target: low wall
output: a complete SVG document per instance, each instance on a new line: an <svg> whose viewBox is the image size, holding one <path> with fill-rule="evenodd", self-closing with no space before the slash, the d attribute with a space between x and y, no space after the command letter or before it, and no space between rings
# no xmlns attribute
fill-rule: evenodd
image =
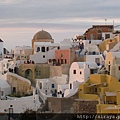
<svg viewBox="0 0 120 120"><path fill-rule="evenodd" d="M76 98L75 102L74 102L72 107L71 108L71 112L74 113L88 113L86 114L91 113L97 113L96 105L98 104L98 101L95 100L91 101L88 100L88 101L77 99Z"/></svg>

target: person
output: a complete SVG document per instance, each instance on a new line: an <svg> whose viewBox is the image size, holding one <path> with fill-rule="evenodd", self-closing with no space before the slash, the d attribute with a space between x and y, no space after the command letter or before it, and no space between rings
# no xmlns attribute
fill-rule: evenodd
<svg viewBox="0 0 120 120"><path fill-rule="evenodd" d="M89 40L89 44L91 44L91 40Z"/></svg>

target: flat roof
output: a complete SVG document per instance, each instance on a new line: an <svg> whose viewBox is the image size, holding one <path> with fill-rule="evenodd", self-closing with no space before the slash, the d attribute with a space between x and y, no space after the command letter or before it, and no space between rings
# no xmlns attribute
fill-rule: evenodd
<svg viewBox="0 0 120 120"><path fill-rule="evenodd" d="M116 96L116 92L105 92L106 96Z"/></svg>

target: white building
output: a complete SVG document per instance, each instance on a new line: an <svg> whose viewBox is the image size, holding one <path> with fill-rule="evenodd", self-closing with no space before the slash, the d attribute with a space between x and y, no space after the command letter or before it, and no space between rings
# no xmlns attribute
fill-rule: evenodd
<svg viewBox="0 0 120 120"><path fill-rule="evenodd" d="M98 67L96 63L92 61L90 62L74 62L71 64L70 71L69 84L63 85L59 85L58 88L58 92L62 91L63 94L64 92L64 97L66 97L74 95L77 91L79 84L83 83L84 82L89 78L90 74L94 74L98 72ZM60 95L59 96L60 98Z"/></svg>
<svg viewBox="0 0 120 120"><path fill-rule="evenodd" d="M5 95L6 97L7 95L11 94L11 87L6 80L0 79L0 99L5 99Z"/></svg>
<svg viewBox="0 0 120 120"><path fill-rule="evenodd" d="M34 61L36 63L47 63L49 59L54 59L55 55L54 57L55 50L59 49L59 44L48 42L35 42L34 45L35 45L34 48L34 54L32 55L30 55L30 60Z"/></svg>
<svg viewBox="0 0 120 120"><path fill-rule="evenodd" d="M14 64L13 61L14 60L8 59L2 59L4 60L0 61L0 72L3 74L8 71L9 67Z"/></svg>
<svg viewBox="0 0 120 120"><path fill-rule="evenodd" d="M68 80L68 76L67 75L63 75L59 77L58 76L52 77L54 78L42 79L36 79L37 81L36 87L38 94L44 103L47 98L48 97L53 97L51 96L56 97L57 97L57 90L59 85L65 85L66 84Z"/></svg>
<svg viewBox="0 0 120 120"><path fill-rule="evenodd" d="M83 49L81 50L83 51L77 50L76 49L76 54L78 54L78 57L84 57L85 58L85 62L93 61L97 63L98 67L99 66L104 64L104 58L103 54L100 53L97 45L93 44L86 44L85 48Z"/></svg>
<svg viewBox="0 0 120 120"><path fill-rule="evenodd" d="M31 54L32 47L28 46L24 46L26 45L22 46L16 46L13 50L12 48L12 52L14 55L18 54L16 55L25 54L29 54L29 51Z"/></svg>
<svg viewBox="0 0 120 120"><path fill-rule="evenodd" d="M31 110L36 111L40 108L41 103L39 101L38 95L35 95L35 97L31 96L27 97L16 98L10 97L6 97L9 99L5 100L0 100L0 106L3 106L1 107L0 108L0 113L9 113L10 109L12 113L23 113L27 110Z"/></svg>
<svg viewBox="0 0 120 120"><path fill-rule="evenodd" d="M26 45L22 46L16 46L13 50L12 48L12 53L14 56L14 60L24 60L29 59L29 55L33 54L32 53L32 47L28 46L24 46Z"/></svg>

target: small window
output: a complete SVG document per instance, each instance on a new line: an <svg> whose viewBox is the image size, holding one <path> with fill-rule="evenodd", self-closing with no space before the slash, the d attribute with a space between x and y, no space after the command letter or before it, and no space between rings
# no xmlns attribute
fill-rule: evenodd
<svg viewBox="0 0 120 120"><path fill-rule="evenodd" d="M76 70L73 70L73 74L76 74Z"/></svg>
<svg viewBox="0 0 120 120"><path fill-rule="evenodd" d="M40 47L37 47L37 52L41 51L40 50Z"/></svg>
<svg viewBox="0 0 120 120"><path fill-rule="evenodd" d="M4 109L5 112L8 110Z"/></svg>
<svg viewBox="0 0 120 120"><path fill-rule="evenodd" d="M45 55L43 55L43 58L45 58Z"/></svg>
<svg viewBox="0 0 120 120"><path fill-rule="evenodd" d="M82 91L82 89L79 90Z"/></svg>
<svg viewBox="0 0 120 120"><path fill-rule="evenodd" d="M47 47L47 51L49 51L49 47Z"/></svg>
<svg viewBox="0 0 120 120"><path fill-rule="evenodd" d="M40 89L42 89L42 83L39 84Z"/></svg>
<svg viewBox="0 0 120 120"><path fill-rule="evenodd" d="M45 47L42 47L42 52L45 52Z"/></svg>
<svg viewBox="0 0 120 120"><path fill-rule="evenodd" d="M72 89L72 84L70 82L70 89Z"/></svg>
<svg viewBox="0 0 120 120"><path fill-rule="evenodd" d="M65 58L65 63L66 65L67 61Z"/></svg>
<svg viewBox="0 0 120 120"><path fill-rule="evenodd" d="M13 107L13 105L10 105L10 107Z"/></svg>
<svg viewBox="0 0 120 120"><path fill-rule="evenodd" d="M110 38L110 34L105 34L105 39Z"/></svg>
<svg viewBox="0 0 120 120"><path fill-rule="evenodd" d="M82 74L81 70L80 73L81 74Z"/></svg>
<svg viewBox="0 0 120 120"><path fill-rule="evenodd" d="M57 49L59 50L60 48L58 45Z"/></svg>
<svg viewBox="0 0 120 120"><path fill-rule="evenodd" d="M54 84L52 84L52 88L54 88Z"/></svg>
<svg viewBox="0 0 120 120"><path fill-rule="evenodd" d="M63 59L61 59L61 64L63 64Z"/></svg>
<svg viewBox="0 0 120 120"><path fill-rule="evenodd" d="M90 71L91 74L94 74L94 70L92 68Z"/></svg>
<svg viewBox="0 0 120 120"><path fill-rule="evenodd" d="M58 64L60 64L60 59L58 59Z"/></svg>
<svg viewBox="0 0 120 120"><path fill-rule="evenodd" d="M118 68L120 71L120 66Z"/></svg>
<svg viewBox="0 0 120 120"><path fill-rule="evenodd" d="M97 93L97 87L95 87L94 90L95 93Z"/></svg>

